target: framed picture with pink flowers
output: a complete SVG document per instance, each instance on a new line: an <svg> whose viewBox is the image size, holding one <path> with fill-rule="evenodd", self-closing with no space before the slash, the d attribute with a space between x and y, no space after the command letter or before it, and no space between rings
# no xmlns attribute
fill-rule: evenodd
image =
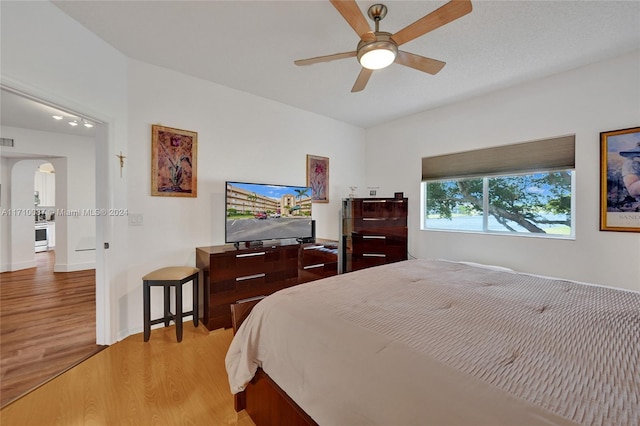
<svg viewBox="0 0 640 426"><path fill-rule="evenodd" d="M184 130L156 125L152 125L152 156L151 179L151 196L197 197L197 133L192 131Z"/></svg>
<svg viewBox="0 0 640 426"><path fill-rule="evenodd" d="M329 203L329 159L330 158L312 155L307 155L307 187L310 187L312 191L312 202L317 203Z"/></svg>

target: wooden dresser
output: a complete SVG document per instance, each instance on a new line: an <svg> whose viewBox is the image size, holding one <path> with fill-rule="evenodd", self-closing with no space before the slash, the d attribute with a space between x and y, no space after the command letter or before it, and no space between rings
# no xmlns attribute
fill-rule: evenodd
<svg viewBox="0 0 640 426"><path fill-rule="evenodd" d="M407 227L408 199L382 198L355 198L343 200L342 213L342 272L348 272L388 263L404 260L408 259Z"/></svg>
<svg viewBox="0 0 640 426"><path fill-rule="evenodd" d="M232 326L230 305L238 301L259 296L265 296L281 289L337 274L337 242L333 241L302 244L271 244L258 247L236 247L231 244L196 248L196 266L200 269L201 313L200 319L207 329L228 328Z"/></svg>

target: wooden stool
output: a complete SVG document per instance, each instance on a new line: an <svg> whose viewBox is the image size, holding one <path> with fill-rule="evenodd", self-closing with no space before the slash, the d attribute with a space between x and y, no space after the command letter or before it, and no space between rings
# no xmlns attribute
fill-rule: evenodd
<svg viewBox="0 0 640 426"><path fill-rule="evenodd" d="M176 325L177 342L181 342L183 335L183 317L193 314L193 320L194 326L198 327L198 281L199 269L194 267L165 267L149 273L143 277L144 328L144 342L148 341L150 337L151 325L163 322L166 328L172 319ZM150 315L150 286L160 286L164 287L164 316L155 320L151 320ZM190 281L193 281L193 302L192 311L182 313L182 285ZM176 311L173 315L170 310L170 287L175 287Z"/></svg>

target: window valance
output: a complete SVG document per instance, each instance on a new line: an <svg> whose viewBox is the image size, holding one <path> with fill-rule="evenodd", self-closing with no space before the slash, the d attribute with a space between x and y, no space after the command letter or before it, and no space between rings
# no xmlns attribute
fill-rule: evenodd
<svg viewBox="0 0 640 426"><path fill-rule="evenodd" d="M487 148L476 150L422 158L422 180L448 179L540 171L550 171L564 169L571 169L575 167L575 135L568 135L559 137Z"/></svg>

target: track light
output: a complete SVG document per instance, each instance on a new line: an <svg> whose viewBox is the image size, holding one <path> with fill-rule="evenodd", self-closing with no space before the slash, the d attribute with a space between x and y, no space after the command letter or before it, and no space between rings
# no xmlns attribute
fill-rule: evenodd
<svg viewBox="0 0 640 426"><path fill-rule="evenodd" d="M81 124L85 127L88 128L93 128L94 124L86 119L84 118L78 118L75 116L70 116L72 117L68 117L68 124L73 127L75 127ZM63 120L65 117L62 115L52 115L52 118L58 121Z"/></svg>

